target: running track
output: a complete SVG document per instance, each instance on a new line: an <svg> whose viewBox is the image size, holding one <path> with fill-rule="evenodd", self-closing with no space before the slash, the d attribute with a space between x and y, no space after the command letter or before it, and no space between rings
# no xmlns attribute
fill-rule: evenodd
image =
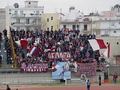
<svg viewBox="0 0 120 90"><path fill-rule="evenodd" d="M49 87L41 86L39 87L23 87L25 88L21 87L18 88L16 87L15 89L15 87L12 88L11 86L11 90L16 90L16 88L18 89L19 90L87 90L86 87L87 86L51 86ZM89 90L120 90L120 86L113 86L109 85L107 86L91 86L91 89ZM1 90L6 90L5 87L4 89L0 89Z"/></svg>

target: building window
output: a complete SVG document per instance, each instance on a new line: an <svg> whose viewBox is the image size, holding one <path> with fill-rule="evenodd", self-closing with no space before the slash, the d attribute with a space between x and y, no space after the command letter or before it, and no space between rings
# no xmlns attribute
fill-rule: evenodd
<svg viewBox="0 0 120 90"><path fill-rule="evenodd" d="M29 24L30 23L30 19L26 19L26 24Z"/></svg>
<svg viewBox="0 0 120 90"><path fill-rule="evenodd" d="M113 32L116 33L116 31Z"/></svg>
<svg viewBox="0 0 120 90"><path fill-rule="evenodd" d="M77 25L78 30L79 29L79 25Z"/></svg>
<svg viewBox="0 0 120 90"><path fill-rule="evenodd" d="M51 17L51 20L53 20L53 17Z"/></svg>
<svg viewBox="0 0 120 90"><path fill-rule="evenodd" d="M53 30L53 26L51 26L51 30Z"/></svg>
<svg viewBox="0 0 120 90"><path fill-rule="evenodd" d="M111 23L111 26L115 26L115 22L113 20Z"/></svg>
<svg viewBox="0 0 120 90"><path fill-rule="evenodd" d="M41 19L38 19L38 23L42 22L41 21Z"/></svg>
<svg viewBox="0 0 120 90"><path fill-rule="evenodd" d="M31 2L28 3L31 4Z"/></svg>
<svg viewBox="0 0 120 90"><path fill-rule="evenodd" d="M87 25L84 25L84 30L87 31Z"/></svg>
<svg viewBox="0 0 120 90"><path fill-rule="evenodd" d="M63 28L66 28L66 25L63 25Z"/></svg>
<svg viewBox="0 0 120 90"><path fill-rule="evenodd" d="M118 12L120 12L120 8L118 8Z"/></svg>
<svg viewBox="0 0 120 90"><path fill-rule="evenodd" d="M49 32L49 27L47 29Z"/></svg>
<svg viewBox="0 0 120 90"><path fill-rule="evenodd" d="M23 11L20 11L20 15L23 15Z"/></svg>
<svg viewBox="0 0 120 90"><path fill-rule="evenodd" d="M18 11L14 11L14 14L17 15L18 15Z"/></svg>
<svg viewBox="0 0 120 90"><path fill-rule="evenodd" d="M39 11L36 11L36 15L39 15Z"/></svg>
<svg viewBox="0 0 120 90"><path fill-rule="evenodd" d="M47 18L47 22L49 22L49 18Z"/></svg>
<svg viewBox="0 0 120 90"><path fill-rule="evenodd" d="M60 17L60 21L62 18L63 17Z"/></svg>
<svg viewBox="0 0 120 90"><path fill-rule="evenodd" d="M20 23L20 19L16 19L16 23Z"/></svg>
<svg viewBox="0 0 120 90"><path fill-rule="evenodd" d="M75 30L76 29L76 25L72 25L72 29Z"/></svg>

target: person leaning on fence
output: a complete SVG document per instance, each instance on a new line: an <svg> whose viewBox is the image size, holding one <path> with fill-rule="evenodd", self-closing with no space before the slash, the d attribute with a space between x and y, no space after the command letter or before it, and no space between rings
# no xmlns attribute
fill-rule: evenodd
<svg viewBox="0 0 120 90"><path fill-rule="evenodd" d="M8 84L6 90L11 90Z"/></svg>
<svg viewBox="0 0 120 90"><path fill-rule="evenodd" d="M87 86L87 90L90 90L91 83L88 79L86 83Z"/></svg>

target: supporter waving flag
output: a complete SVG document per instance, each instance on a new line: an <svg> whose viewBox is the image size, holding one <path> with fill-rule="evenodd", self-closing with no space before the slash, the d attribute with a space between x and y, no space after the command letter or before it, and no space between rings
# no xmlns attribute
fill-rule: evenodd
<svg viewBox="0 0 120 90"><path fill-rule="evenodd" d="M26 39L20 39L22 40L15 41L18 45L23 47L26 48L27 48L28 42Z"/></svg>
<svg viewBox="0 0 120 90"><path fill-rule="evenodd" d="M29 49L28 53L33 56L37 56L40 50L41 49L35 46L33 46Z"/></svg>
<svg viewBox="0 0 120 90"><path fill-rule="evenodd" d="M110 56L110 43L109 43L106 49L103 54L104 54L105 57L109 58Z"/></svg>
<svg viewBox="0 0 120 90"><path fill-rule="evenodd" d="M45 51L43 52L55 51L56 47L57 46L52 46L51 48L43 50Z"/></svg>
<svg viewBox="0 0 120 90"><path fill-rule="evenodd" d="M88 40L93 50L93 51L102 49L106 49L107 48L103 40L101 39L91 39L89 40Z"/></svg>

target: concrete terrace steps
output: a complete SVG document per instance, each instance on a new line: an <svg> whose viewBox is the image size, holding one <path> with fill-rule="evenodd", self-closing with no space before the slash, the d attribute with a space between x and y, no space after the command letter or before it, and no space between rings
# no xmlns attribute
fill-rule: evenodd
<svg viewBox="0 0 120 90"><path fill-rule="evenodd" d="M19 73L20 71L20 69L15 69L11 68L10 70L10 68L6 69L4 68L0 68L0 73Z"/></svg>
<svg viewBox="0 0 120 90"><path fill-rule="evenodd" d="M6 64L6 52L4 42L5 44L5 40L3 39L1 43L1 46L0 53L2 56L2 64Z"/></svg>
<svg viewBox="0 0 120 90"><path fill-rule="evenodd" d="M12 69L13 67L12 66L14 65L10 64L1 64L0 70L1 69Z"/></svg>

